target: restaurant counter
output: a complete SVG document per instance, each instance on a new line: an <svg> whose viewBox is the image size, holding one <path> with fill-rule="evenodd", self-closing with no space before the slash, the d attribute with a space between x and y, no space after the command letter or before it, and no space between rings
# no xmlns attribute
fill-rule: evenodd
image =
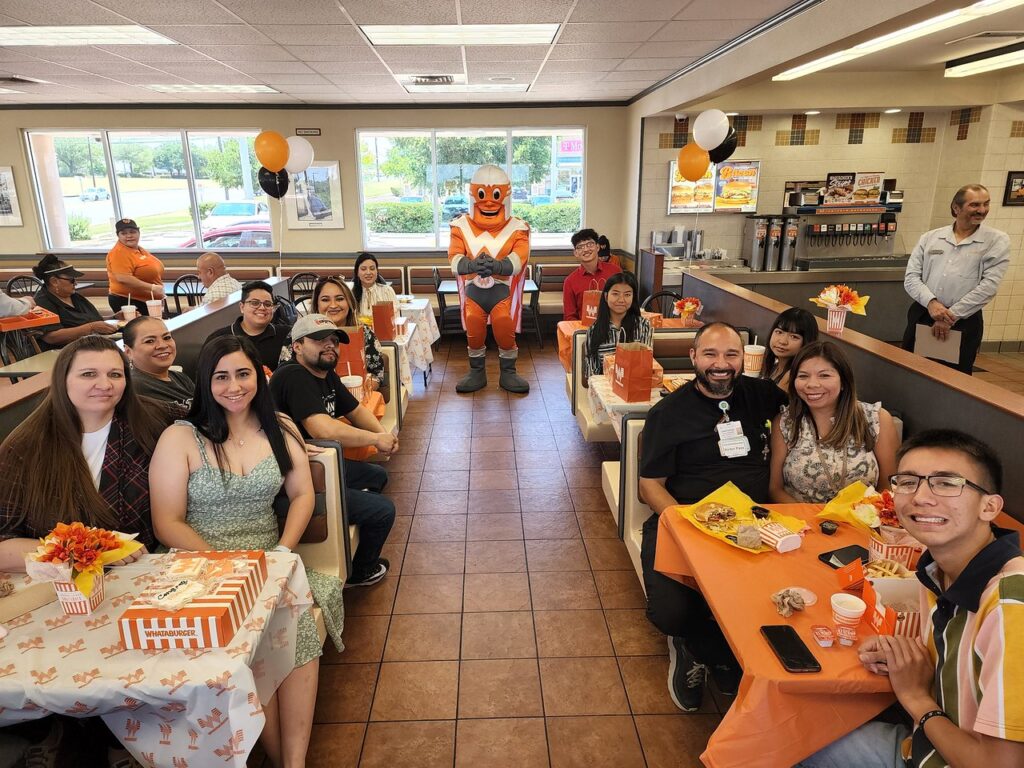
<svg viewBox="0 0 1024 768"><path fill-rule="evenodd" d="M1003 493L1008 513L1024 522L1024 474L1015 470L1019 465L1019 439L1024 430L1024 395L1008 391L996 385L970 376L848 328L839 336L825 335L825 321L818 320L822 338L834 341L842 348L855 371L859 399L868 402L881 401L884 407L903 419L905 436L932 428L954 428L975 436L992 446L1002 460L1005 472ZM734 284L717 276L691 270L684 275L684 295L698 297L704 305L703 321L724 320L738 326L750 327L764 341L778 313L788 309L788 305ZM873 301L868 306L868 313L882 308ZM805 302L795 302L797 306L814 306Z"/></svg>

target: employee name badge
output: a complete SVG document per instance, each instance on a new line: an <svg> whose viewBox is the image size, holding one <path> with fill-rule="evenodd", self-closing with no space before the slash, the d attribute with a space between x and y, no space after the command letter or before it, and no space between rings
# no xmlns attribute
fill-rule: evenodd
<svg viewBox="0 0 1024 768"><path fill-rule="evenodd" d="M718 447L723 458L735 458L747 456L750 452L750 444L748 439L743 433L741 422L729 420L729 405L726 401L721 401L719 407L723 413L722 421L717 424L715 429L719 436Z"/></svg>

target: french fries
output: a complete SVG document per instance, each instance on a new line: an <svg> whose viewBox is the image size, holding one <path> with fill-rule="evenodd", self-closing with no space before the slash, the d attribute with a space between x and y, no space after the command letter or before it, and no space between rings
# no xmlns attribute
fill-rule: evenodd
<svg viewBox="0 0 1024 768"><path fill-rule="evenodd" d="M909 578L913 576L912 572L900 563L896 561L887 559L872 560L868 562L864 569L866 578Z"/></svg>

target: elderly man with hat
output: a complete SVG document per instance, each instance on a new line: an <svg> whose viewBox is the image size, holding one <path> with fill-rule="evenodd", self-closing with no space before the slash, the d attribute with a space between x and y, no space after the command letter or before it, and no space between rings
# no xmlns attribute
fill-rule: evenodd
<svg viewBox="0 0 1024 768"><path fill-rule="evenodd" d="M164 264L140 245L140 231L136 221L124 217L115 224L118 241L108 253L106 260L109 285L108 301L112 310L117 312L131 300L141 314L147 313L146 301L152 299L164 299L163 282Z"/></svg>
<svg viewBox="0 0 1024 768"><path fill-rule="evenodd" d="M384 429L374 415L357 400L342 383L335 369L338 358L338 344L349 344L349 336L323 314L308 314L298 319L291 332L293 361L280 366L272 376L270 386L278 409L292 417L304 439L322 439L336 441L346 448L372 446L387 457L398 450L398 437ZM389 563L379 555L395 520L395 504L381 493L387 482L387 471L378 464L347 460L344 465L349 522L359 527L359 544L352 560L352 574L346 586L366 586L379 582L387 574Z"/></svg>
<svg viewBox="0 0 1024 768"><path fill-rule="evenodd" d="M85 335L94 334L108 335L116 332L116 326L103 320L97 308L85 297L76 291L76 281L84 275L72 265L61 260L56 256L51 254L44 257L33 269L33 273L42 284L34 297L36 305L57 315L59 320L59 327L48 326L42 329L41 346L45 349L57 349Z"/></svg>

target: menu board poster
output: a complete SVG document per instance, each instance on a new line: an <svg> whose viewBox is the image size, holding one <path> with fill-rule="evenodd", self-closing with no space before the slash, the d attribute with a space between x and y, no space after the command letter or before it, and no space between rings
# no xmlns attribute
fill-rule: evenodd
<svg viewBox="0 0 1024 768"><path fill-rule="evenodd" d="M710 164L703 177L696 182L688 181L678 174L677 163L674 159L670 162L669 177L669 195L668 214L701 213L711 213L714 209L714 186L715 164Z"/></svg>
<svg viewBox="0 0 1024 768"><path fill-rule="evenodd" d="M858 172L855 177L853 195L853 201L856 203L878 203L882 185L883 172Z"/></svg>
<svg viewBox="0 0 1024 768"><path fill-rule="evenodd" d="M758 193L760 160L751 161L728 161L718 164L715 183L716 189L714 205L715 211L756 213Z"/></svg>
<svg viewBox="0 0 1024 768"><path fill-rule="evenodd" d="M824 205L846 205L854 202L853 192L856 173L852 172L844 172L840 173L827 173L826 190L823 201Z"/></svg>

